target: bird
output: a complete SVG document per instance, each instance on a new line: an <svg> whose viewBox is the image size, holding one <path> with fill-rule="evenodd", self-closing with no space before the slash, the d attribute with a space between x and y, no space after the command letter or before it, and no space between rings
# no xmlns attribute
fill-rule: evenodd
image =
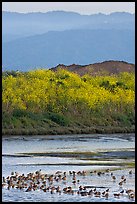
<svg viewBox="0 0 137 204"><path fill-rule="evenodd" d="M97 191L94 193L95 197L100 197L101 194L100 191Z"/></svg>
<svg viewBox="0 0 137 204"><path fill-rule="evenodd" d="M63 172L64 176L66 176L66 172Z"/></svg>
<svg viewBox="0 0 137 204"><path fill-rule="evenodd" d="M67 178L65 175L63 178L62 176L62 180L65 180L66 182Z"/></svg>
<svg viewBox="0 0 137 204"><path fill-rule="evenodd" d="M88 194L89 193L85 191L81 191L83 192L80 192L81 196L87 196Z"/></svg>
<svg viewBox="0 0 137 204"><path fill-rule="evenodd" d="M120 194L123 194L124 192L124 188L121 192L120 190Z"/></svg>
<svg viewBox="0 0 137 204"><path fill-rule="evenodd" d="M98 172L97 175L100 176L101 174L101 172Z"/></svg>
<svg viewBox="0 0 137 204"><path fill-rule="evenodd" d="M95 192L96 192L96 187L92 190Z"/></svg>
<svg viewBox="0 0 137 204"><path fill-rule="evenodd" d="M76 184L76 180L75 180L71 182L74 184Z"/></svg>
<svg viewBox="0 0 137 204"><path fill-rule="evenodd" d="M120 193L114 193L114 195L113 193L114 197L119 198L120 197Z"/></svg>
<svg viewBox="0 0 137 204"><path fill-rule="evenodd" d="M108 199L109 193L107 191L104 196L107 200Z"/></svg>
<svg viewBox="0 0 137 204"><path fill-rule="evenodd" d="M127 192L125 193L129 194L135 191L131 190L133 189L129 189L125 191Z"/></svg>
<svg viewBox="0 0 137 204"><path fill-rule="evenodd" d="M6 183L2 183L2 187L3 189L6 185Z"/></svg>
<svg viewBox="0 0 137 204"><path fill-rule="evenodd" d="M129 199L134 199L135 198L135 194L134 193L130 193L132 194L129 194Z"/></svg>
<svg viewBox="0 0 137 204"><path fill-rule="evenodd" d="M81 186L79 186L79 190L82 191L83 189L83 187Z"/></svg>
<svg viewBox="0 0 137 204"><path fill-rule="evenodd" d="M76 180L76 176L72 176L74 177L71 179Z"/></svg>
<svg viewBox="0 0 137 204"><path fill-rule="evenodd" d="M68 175L66 171L57 171L56 173L52 174L45 174L41 173L41 170L35 172L29 173L25 176L24 174L20 174L16 172L11 172L11 175L6 177L3 176L2 181L2 188L6 187L9 191L10 190L14 189L23 190L27 192L40 190L44 193L49 192L52 194L57 193L58 197L62 192L69 195L73 195L76 193L77 195L86 196L92 197L94 194L94 197L101 197L102 195L102 198L106 199L110 198L111 194L109 193L110 189L110 187L105 188L103 192L97 189L100 187L97 187L89 185L83 185L85 184L84 177L88 175L86 171L69 171ZM131 189L124 189L122 185L126 182L126 180L125 175L121 175L120 178L121 178L119 182L118 183L120 187L119 188L119 192L112 192L112 197L118 198L124 196L130 199L131 203L135 197L135 191ZM92 171L89 173L94 173L103 179L104 178L100 175L105 173L105 172L109 172L111 170L107 169L104 171ZM111 179L114 181L117 179L113 172L105 174L107 175L111 175L110 181L112 185ZM70 186L62 186L63 185L67 184L66 180L68 180L68 183L71 183ZM74 189L77 185L79 186L78 190ZM130 169L129 174L129 175L133 173ZM88 179L89 178L86 178L86 183ZM71 176L71 182L69 179ZM84 182L83 184L80 182ZM82 185L78 185L79 183ZM48 187L46 186L49 185ZM61 182L61 186L60 185Z"/></svg>
<svg viewBox="0 0 137 204"><path fill-rule="evenodd" d="M3 177L3 183L6 183L6 180L4 176Z"/></svg>
<svg viewBox="0 0 137 204"><path fill-rule="evenodd" d="M116 178L113 174L112 178L114 182L116 179Z"/></svg>
<svg viewBox="0 0 137 204"><path fill-rule="evenodd" d="M67 192L68 188L69 187L66 187L62 189L64 190L62 191Z"/></svg>
<svg viewBox="0 0 137 204"><path fill-rule="evenodd" d="M55 174L59 174L63 172L61 171L56 171Z"/></svg>
<svg viewBox="0 0 137 204"><path fill-rule="evenodd" d="M86 171L83 170L82 173L83 176L86 176Z"/></svg>
<svg viewBox="0 0 137 204"><path fill-rule="evenodd" d="M126 178L125 179L124 177L123 182L126 183Z"/></svg>
<svg viewBox="0 0 137 204"><path fill-rule="evenodd" d="M119 184L119 186L122 186L123 182L124 181L120 181Z"/></svg>
<svg viewBox="0 0 137 204"><path fill-rule="evenodd" d="M103 191L102 194L103 198L105 195L106 191Z"/></svg>
<svg viewBox="0 0 137 204"><path fill-rule="evenodd" d="M88 195L93 195L93 193L92 188L88 193Z"/></svg>
<svg viewBox="0 0 137 204"><path fill-rule="evenodd" d="M69 171L69 175L72 175L73 174L72 171Z"/></svg>
<svg viewBox="0 0 137 204"><path fill-rule="evenodd" d="M129 174L132 174L132 170L131 171L130 169Z"/></svg>

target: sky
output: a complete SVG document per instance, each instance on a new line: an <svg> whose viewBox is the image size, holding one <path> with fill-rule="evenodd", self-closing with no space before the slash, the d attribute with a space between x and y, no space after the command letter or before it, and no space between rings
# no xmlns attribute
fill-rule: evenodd
<svg viewBox="0 0 137 204"><path fill-rule="evenodd" d="M82 14L91 15L89 14L101 13L108 14L114 12L124 12L135 13L135 2L2 2L2 10L5 11L18 12L22 13L35 12L44 12L60 10L67 11L71 11L76 12Z"/></svg>

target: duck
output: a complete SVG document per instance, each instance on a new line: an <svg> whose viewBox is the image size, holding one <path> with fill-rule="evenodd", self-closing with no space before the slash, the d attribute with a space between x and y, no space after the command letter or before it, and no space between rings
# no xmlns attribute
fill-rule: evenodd
<svg viewBox="0 0 137 204"><path fill-rule="evenodd" d="M68 188L69 187L65 187L64 189L63 187L63 192L67 192Z"/></svg>
<svg viewBox="0 0 137 204"><path fill-rule="evenodd" d="M3 179L2 182L5 183L6 183L6 180L4 176L3 175Z"/></svg>
<svg viewBox="0 0 137 204"><path fill-rule="evenodd" d="M95 191L97 192L94 192L95 197L100 197L101 193L100 191Z"/></svg>
<svg viewBox="0 0 137 204"><path fill-rule="evenodd" d="M14 175L14 172L11 172L11 175Z"/></svg>
<svg viewBox="0 0 137 204"><path fill-rule="evenodd" d="M107 173L111 171L110 170L109 168L107 169L106 170Z"/></svg>
<svg viewBox="0 0 137 204"><path fill-rule="evenodd" d="M61 191L60 186L57 186L56 188L56 192L60 192Z"/></svg>
<svg viewBox="0 0 137 204"><path fill-rule="evenodd" d="M78 183L81 181L78 179L77 182Z"/></svg>
<svg viewBox="0 0 137 204"><path fill-rule="evenodd" d="M104 196L107 200L109 196L109 193L107 191Z"/></svg>
<svg viewBox="0 0 137 204"><path fill-rule="evenodd" d="M28 192L32 190L33 189L29 186L26 190L25 192Z"/></svg>
<svg viewBox="0 0 137 204"><path fill-rule="evenodd" d="M123 182L126 183L126 178L125 179L124 177Z"/></svg>
<svg viewBox="0 0 137 204"><path fill-rule="evenodd" d="M69 175L72 175L73 174L72 171L69 171Z"/></svg>
<svg viewBox="0 0 137 204"><path fill-rule="evenodd" d="M73 176L77 175L76 174L76 172L74 171L72 171Z"/></svg>
<svg viewBox="0 0 137 204"><path fill-rule="evenodd" d="M133 173L131 169L129 172L129 174L132 174Z"/></svg>
<svg viewBox="0 0 137 204"><path fill-rule="evenodd" d="M55 174L61 174L63 172L61 171L56 171Z"/></svg>
<svg viewBox="0 0 137 204"><path fill-rule="evenodd" d="M79 193L82 195L80 196L87 196L88 194L88 192L87 191L83 191Z"/></svg>
<svg viewBox="0 0 137 204"><path fill-rule="evenodd" d="M134 199L135 198L135 194L134 193L130 193L132 194L129 194L129 199Z"/></svg>
<svg viewBox="0 0 137 204"><path fill-rule="evenodd" d="M120 181L119 184L119 186L122 186L123 185L123 181Z"/></svg>
<svg viewBox="0 0 137 204"><path fill-rule="evenodd" d="M120 197L120 193L115 193L113 194L115 198L119 198Z"/></svg>
<svg viewBox="0 0 137 204"><path fill-rule="evenodd" d="M6 185L6 183L2 183L2 187L3 189Z"/></svg>
<svg viewBox="0 0 137 204"><path fill-rule="evenodd" d="M124 192L124 188L121 192L120 190L120 194L123 194Z"/></svg>
<svg viewBox="0 0 137 204"><path fill-rule="evenodd" d="M76 176L72 176L74 177L71 179L76 180Z"/></svg>
<svg viewBox="0 0 137 204"><path fill-rule="evenodd" d="M74 184L76 184L76 180L75 180L71 182Z"/></svg>
<svg viewBox="0 0 137 204"><path fill-rule="evenodd" d="M61 178L63 179L62 180L66 181L67 179L67 177L65 176Z"/></svg>
<svg viewBox="0 0 137 204"><path fill-rule="evenodd" d="M48 191L47 190L45 187L43 190L42 188L43 192L44 192Z"/></svg>
<svg viewBox="0 0 137 204"><path fill-rule="evenodd" d="M86 171L83 170L82 173L83 176L86 176Z"/></svg>
<svg viewBox="0 0 137 204"><path fill-rule="evenodd" d="M83 172L79 171L78 170L77 175L82 175L82 173Z"/></svg>
<svg viewBox="0 0 137 204"><path fill-rule="evenodd" d="M51 194L52 194L55 192L53 191L57 189L53 186L51 188L51 192L50 190Z"/></svg>
<svg viewBox="0 0 137 204"><path fill-rule="evenodd" d="M83 187L81 186L79 186L79 190L82 191L83 189Z"/></svg>
<svg viewBox="0 0 137 204"><path fill-rule="evenodd" d="M105 197L106 191L103 191L102 194L103 197Z"/></svg>
<svg viewBox="0 0 137 204"><path fill-rule="evenodd" d="M91 189L88 193L88 195L93 195L93 190Z"/></svg>
<svg viewBox="0 0 137 204"><path fill-rule="evenodd" d="M101 172L98 172L97 175L100 176L101 176Z"/></svg>
<svg viewBox="0 0 137 204"><path fill-rule="evenodd" d="M116 179L116 178L113 174L112 178L114 182Z"/></svg>
<svg viewBox="0 0 137 204"><path fill-rule="evenodd" d="M63 172L64 176L66 176L66 172Z"/></svg>
<svg viewBox="0 0 137 204"><path fill-rule="evenodd" d="M127 192L125 193L129 194L135 191L131 190L133 189L129 189L125 191Z"/></svg>

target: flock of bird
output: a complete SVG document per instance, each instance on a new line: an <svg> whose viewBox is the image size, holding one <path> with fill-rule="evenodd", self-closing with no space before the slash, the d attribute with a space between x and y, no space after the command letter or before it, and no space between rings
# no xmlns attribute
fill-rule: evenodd
<svg viewBox="0 0 137 204"><path fill-rule="evenodd" d="M83 196L98 197L103 197L107 200L110 196L110 192L111 190L110 188L106 188L102 190L99 190L97 186L89 186L83 185L79 182L81 182L81 178L84 179L89 174L85 171L70 171L66 172L58 171L53 174L48 174L42 173L41 168L40 170L32 173L29 173L25 176L24 174L20 174L17 172L11 172L11 176L3 177L2 182L2 188L7 188L8 190L12 189L16 189L23 190L26 192L40 190L44 192L50 192L51 194L58 193L59 195L64 194L69 194L73 195L75 194ZM124 195L125 196L131 200L135 200L135 191L132 189L125 189L122 187L127 181L126 177L122 174L120 181L116 181L118 180L114 174L114 173L109 170L111 169L107 169L103 171L97 171L95 170L90 172L90 175L96 175L100 177L101 176L106 174L110 176L111 181L116 182L120 189L118 193L111 192L111 196L115 198L119 198ZM132 175L133 174L132 170L130 170L127 174ZM69 180L69 184L72 183L72 185L66 185ZM65 187L62 185L61 184L65 184Z"/></svg>

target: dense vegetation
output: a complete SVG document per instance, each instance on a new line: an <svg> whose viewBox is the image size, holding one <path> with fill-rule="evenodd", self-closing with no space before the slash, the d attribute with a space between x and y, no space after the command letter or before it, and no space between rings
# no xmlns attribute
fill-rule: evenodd
<svg viewBox="0 0 137 204"><path fill-rule="evenodd" d="M2 79L2 111L3 115L2 122L3 134L52 134L77 133L108 132L130 132L134 131L135 117L135 77L134 73L123 72L117 75L105 76L94 76L85 75L81 77L76 74L60 69L56 72L49 70L39 69L27 72L3 72Z"/></svg>

